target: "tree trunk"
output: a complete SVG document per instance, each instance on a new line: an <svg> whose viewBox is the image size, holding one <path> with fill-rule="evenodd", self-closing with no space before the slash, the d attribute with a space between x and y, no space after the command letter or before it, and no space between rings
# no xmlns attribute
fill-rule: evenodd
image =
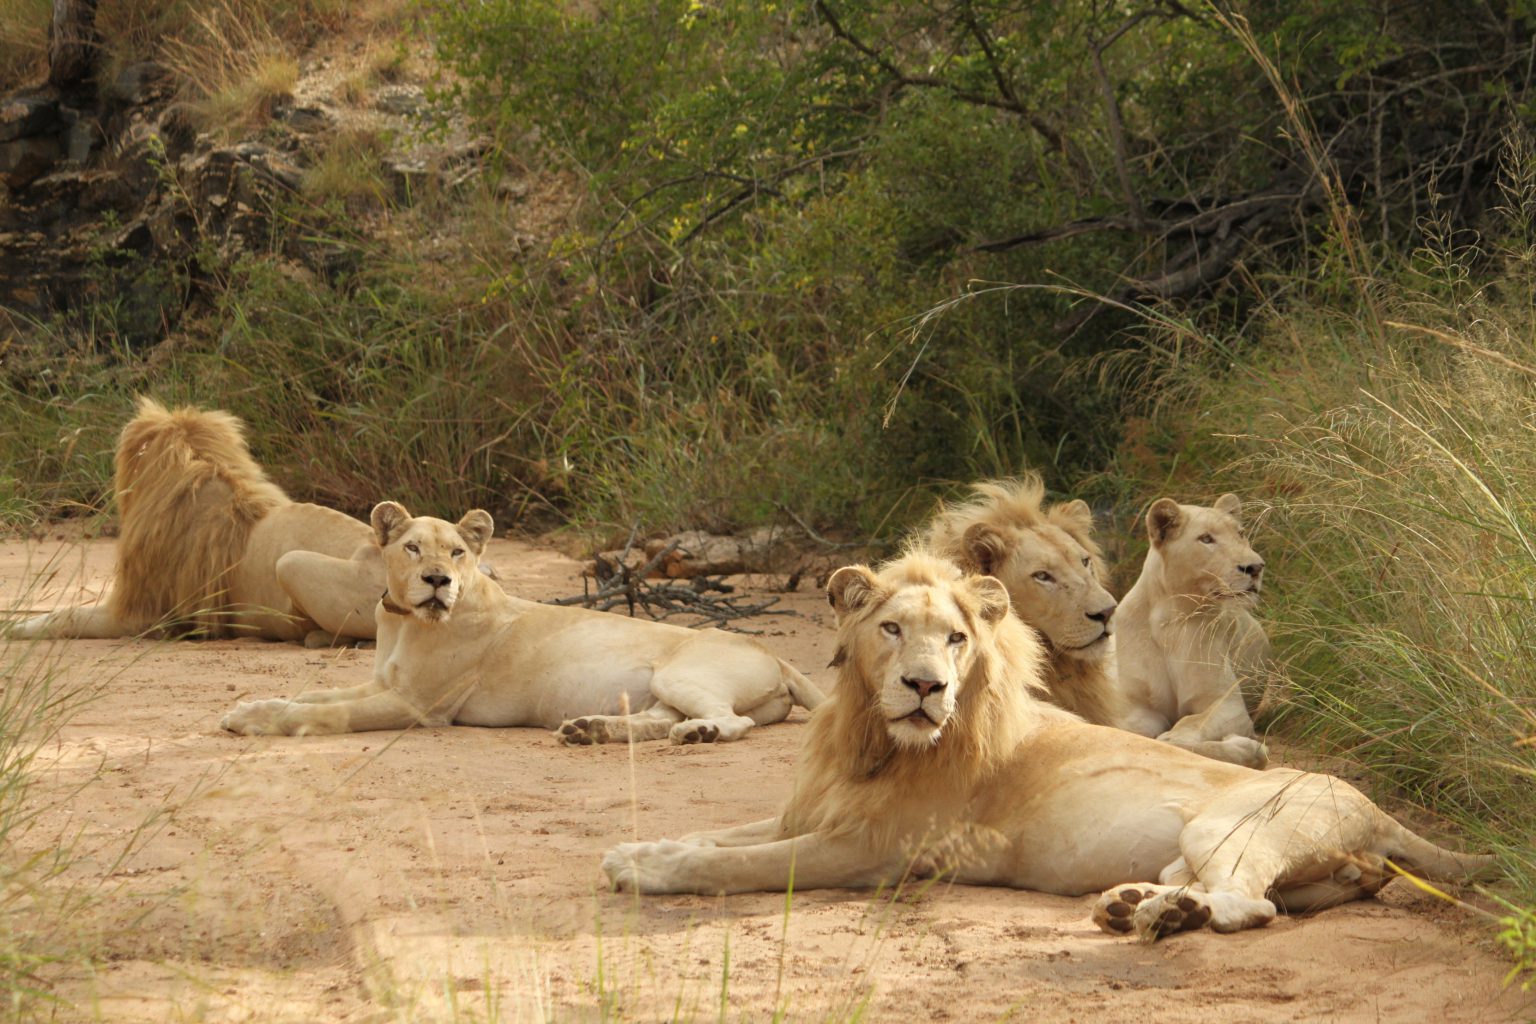
<svg viewBox="0 0 1536 1024"><path fill-rule="evenodd" d="M99 0L53 0L53 11L49 42L49 84L62 89L70 88L90 78L94 69L99 47L99 40L94 23Z"/></svg>

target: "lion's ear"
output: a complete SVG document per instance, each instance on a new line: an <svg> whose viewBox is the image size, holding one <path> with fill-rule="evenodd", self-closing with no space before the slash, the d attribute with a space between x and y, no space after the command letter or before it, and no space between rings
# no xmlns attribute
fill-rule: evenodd
<svg viewBox="0 0 1536 1024"><path fill-rule="evenodd" d="M1164 497L1154 502L1147 514L1147 524L1149 538L1154 547L1158 546L1173 538L1182 527L1184 517L1179 505L1171 499Z"/></svg>
<svg viewBox="0 0 1536 1024"><path fill-rule="evenodd" d="M827 584L827 593L829 602L840 618L868 604L878 592L877 578L865 565L844 566L832 574Z"/></svg>
<svg viewBox="0 0 1536 1024"><path fill-rule="evenodd" d="M371 512L370 521L380 547L388 546L391 539L412 519L409 513L399 502L385 501L377 504Z"/></svg>
<svg viewBox="0 0 1536 1024"><path fill-rule="evenodd" d="M1005 586L997 578L987 575L968 578L964 583L976 598L978 602L979 613L984 622L995 624L1008 614L1010 609L1010 599Z"/></svg>
<svg viewBox="0 0 1536 1024"><path fill-rule="evenodd" d="M1002 534L989 524L977 522L966 530L962 539L963 556L965 560L964 567L969 571L989 576L998 569L1009 553L1009 544Z"/></svg>
<svg viewBox="0 0 1536 1024"><path fill-rule="evenodd" d="M1213 507L1218 511L1226 514L1241 522L1242 502L1235 494L1227 493L1219 497L1215 502Z"/></svg>
<svg viewBox="0 0 1536 1024"><path fill-rule="evenodd" d="M482 553L494 530L494 521L489 513L481 509L474 509L465 514L457 524L457 528L477 558Z"/></svg>
<svg viewBox="0 0 1536 1024"><path fill-rule="evenodd" d="M1091 539L1094 517L1090 506L1080 498L1053 506L1048 515L1051 521L1086 546Z"/></svg>
<svg viewBox="0 0 1536 1024"><path fill-rule="evenodd" d="M1081 499L1075 499L1055 506L1053 510L1059 515L1074 523L1079 524L1086 528L1091 528L1093 523L1093 513L1087 502Z"/></svg>

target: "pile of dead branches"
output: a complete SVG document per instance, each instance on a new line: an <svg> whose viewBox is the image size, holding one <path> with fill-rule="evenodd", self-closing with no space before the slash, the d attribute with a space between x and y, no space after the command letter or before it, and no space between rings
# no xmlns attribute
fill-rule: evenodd
<svg viewBox="0 0 1536 1024"><path fill-rule="evenodd" d="M628 557L634 547L636 530L632 532L622 552L614 559L597 554L592 575L583 575L583 594L547 601L554 605L583 607L607 612L624 604L632 617L641 611L653 620L664 621L679 616L693 616L695 620L684 624L695 627L709 625L751 635L760 635L763 631L743 628L733 624L736 620L763 615L793 615L793 610L772 608L780 599L773 597L754 603L743 597L731 596L736 588L719 576L698 576L688 580L650 579L651 574L681 546L679 540L670 543L637 568L631 568Z"/></svg>

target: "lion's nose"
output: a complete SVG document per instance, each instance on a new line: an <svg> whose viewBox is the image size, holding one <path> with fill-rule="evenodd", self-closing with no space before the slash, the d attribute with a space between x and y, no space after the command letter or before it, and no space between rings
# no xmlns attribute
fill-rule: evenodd
<svg viewBox="0 0 1536 1024"><path fill-rule="evenodd" d="M903 676L901 681L906 686L916 691L920 698L926 698L930 693L944 690L946 683L935 680L907 677Z"/></svg>
<svg viewBox="0 0 1536 1024"><path fill-rule="evenodd" d="M1251 563L1238 566L1239 570L1250 577L1257 579L1261 574L1265 564L1261 558Z"/></svg>
<svg viewBox="0 0 1536 1024"><path fill-rule="evenodd" d="M421 578L435 588L439 588L447 585L451 582L449 576L438 573L424 573Z"/></svg>
<svg viewBox="0 0 1536 1024"><path fill-rule="evenodd" d="M1097 612L1086 613L1086 617L1093 621L1106 625L1108 624L1110 619L1118 606L1116 603L1112 602Z"/></svg>

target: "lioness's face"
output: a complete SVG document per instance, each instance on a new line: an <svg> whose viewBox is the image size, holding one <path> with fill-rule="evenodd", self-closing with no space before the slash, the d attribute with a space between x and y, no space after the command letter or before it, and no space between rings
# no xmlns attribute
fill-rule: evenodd
<svg viewBox="0 0 1536 1024"><path fill-rule="evenodd" d="M1241 505L1236 495L1226 494L1211 507L1175 504L1171 499L1160 498L1148 512L1149 538L1162 557L1164 582L1174 593L1213 599L1255 603L1261 591L1264 562L1248 542L1240 517Z"/></svg>
<svg viewBox="0 0 1536 1024"><path fill-rule="evenodd" d="M889 734L900 745L922 747L936 743L960 701L965 680L976 658L976 631L989 628L1008 610L1006 591L998 581L989 577L960 578L957 570L953 581L892 587L861 566L841 568L828 583L829 596L843 624L850 628L842 656L858 659L862 677L873 691L868 695L885 720Z"/></svg>
<svg viewBox="0 0 1536 1024"><path fill-rule="evenodd" d="M966 537L971 559L999 579L1006 587L1015 615L1041 633L1055 651L1081 659L1098 659L1110 651L1111 618L1117 604L1101 581L1101 568L1092 554L1074 536L1057 526L1049 524L1025 528L975 527Z"/></svg>
<svg viewBox="0 0 1536 1024"><path fill-rule="evenodd" d="M465 577L478 571L478 560L494 528L490 515L482 510L469 511L456 525L433 517L411 517L403 507L391 501L378 504L370 516L386 567L388 599L398 608L426 622L446 622L459 598Z"/></svg>

